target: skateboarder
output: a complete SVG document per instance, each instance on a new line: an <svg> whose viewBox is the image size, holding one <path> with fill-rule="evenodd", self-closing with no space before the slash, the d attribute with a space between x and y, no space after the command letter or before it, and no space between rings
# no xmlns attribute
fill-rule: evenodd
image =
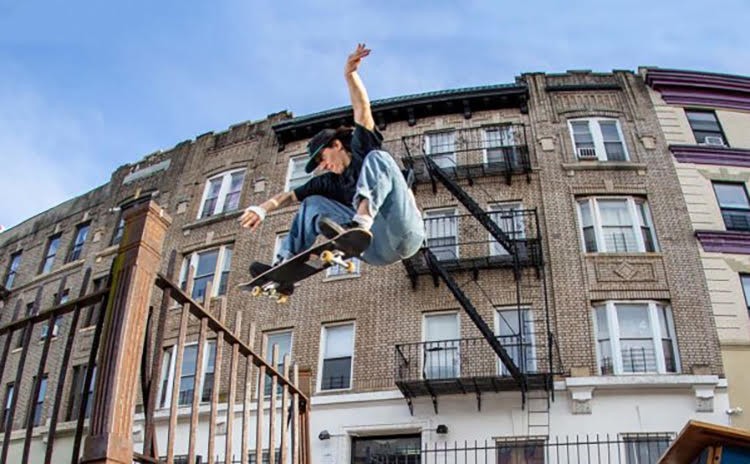
<svg viewBox="0 0 750 464"><path fill-rule="evenodd" d="M360 43L354 52L348 56L344 72L350 95L354 116L355 128L324 129L311 138L307 146L309 160L305 168L306 173L315 171L318 175L294 190L277 194L259 205L248 207L239 219L240 225L254 232L269 212L296 202L301 202L287 235L274 258L273 266L313 246L318 234L330 238L349 228L358 227L370 230L373 236L372 243L362 256L363 261L373 265L387 265L412 256L418 251L425 238L424 225L413 195L393 157L381 148L383 137L375 126L367 92L357 72L361 60L372 52ZM272 265L256 262L249 268L253 277L269 269Z"/></svg>

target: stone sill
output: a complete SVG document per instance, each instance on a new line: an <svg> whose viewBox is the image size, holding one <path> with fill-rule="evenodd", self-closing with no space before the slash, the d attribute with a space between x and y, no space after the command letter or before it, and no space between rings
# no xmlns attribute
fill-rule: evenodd
<svg viewBox="0 0 750 464"><path fill-rule="evenodd" d="M237 218L243 214L244 210L237 210L229 212L222 213L205 218L197 220L182 226L182 230L185 231L213 224L227 220Z"/></svg>
<svg viewBox="0 0 750 464"><path fill-rule="evenodd" d="M590 170L599 171L603 170L624 171L637 171L645 174L648 165L644 163L624 162L594 161L581 161L573 163L563 163L562 165L563 169L570 172L575 171L586 171Z"/></svg>
<svg viewBox="0 0 750 464"><path fill-rule="evenodd" d="M566 388L583 388L588 387L600 389L615 389L627 387L627 389L644 388L690 388L697 385L706 385L719 386L719 377L716 375L692 375L670 374L654 374L652 375L633 375L611 376L573 377L564 379Z"/></svg>

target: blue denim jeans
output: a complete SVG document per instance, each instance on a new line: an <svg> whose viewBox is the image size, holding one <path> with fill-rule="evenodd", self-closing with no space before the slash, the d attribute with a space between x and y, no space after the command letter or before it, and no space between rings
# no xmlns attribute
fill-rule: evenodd
<svg viewBox="0 0 750 464"><path fill-rule="evenodd" d="M362 259L369 264L382 266L410 257L418 251L425 238L424 224L411 191L408 187L400 169L390 154L380 150L373 150L365 158L356 188L356 193L351 205L345 205L325 197L316 195L305 198L292 222L290 230L280 247L276 259L285 259L295 255L311 247L320 233L317 221L322 217L327 217L341 224L351 221L361 200L369 199L369 212L373 220L372 228L373 240L370 246L362 255Z"/></svg>

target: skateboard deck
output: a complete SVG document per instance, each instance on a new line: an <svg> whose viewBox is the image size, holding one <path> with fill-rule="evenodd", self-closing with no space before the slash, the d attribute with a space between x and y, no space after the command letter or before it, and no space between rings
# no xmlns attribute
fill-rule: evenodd
<svg viewBox="0 0 750 464"><path fill-rule="evenodd" d="M345 268L347 272L353 272L355 268L354 263L346 261L351 258L360 256L370 245L372 238L371 233L365 229L353 228L345 231L335 237L322 242L259 275L250 281L237 285L241 290L250 291L252 296L259 296L264 295L274 298L280 303L286 302L295 284L309 277L336 265L340 265Z"/></svg>

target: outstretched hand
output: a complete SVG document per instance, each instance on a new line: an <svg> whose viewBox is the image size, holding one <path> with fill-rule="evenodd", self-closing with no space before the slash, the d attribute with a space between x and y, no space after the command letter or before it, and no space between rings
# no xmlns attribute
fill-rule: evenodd
<svg viewBox="0 0 750 464"><path fill-rule="evenodd" d="M371 49L366 48L365 43L359 43L355 51L348 56L347 61L345 67L345 74L350 74L357 71L359 65L362 59L370 54Z"/></svg>

